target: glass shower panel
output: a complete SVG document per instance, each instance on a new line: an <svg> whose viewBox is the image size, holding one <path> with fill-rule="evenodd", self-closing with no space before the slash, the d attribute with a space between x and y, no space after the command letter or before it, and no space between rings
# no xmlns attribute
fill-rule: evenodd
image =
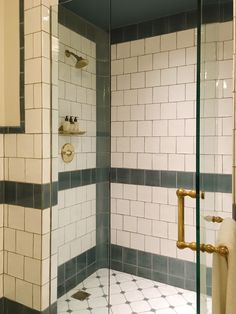
<svg viewBox="0 0 236 314"><path fill-rule="evenodd" d="M199 225L200 231L199 242L209 244L215 245L217 241L217 234L221 224L212 222L212 217L219 216L223 218L232 216L232 189L231 185L232 161L232 109L233 104L232 100L233 36L233 31L232 16L233 8L229 6L227 12L224 1L219 1L211 7L203 0L201 10L202 15L201 26L201 67L200 104L199 111L200 127L198 137L200 141L200 169L200 191L205 191L205 197L200 201L199 208ZM198 307L198 313L211 313L212 271L212 254L204 253L199 253L200 263L199 291L200 295ZM212 14L208 15L210 9Z"/></svg>
<svg viewBox="0 0 236 314"><path fill-rule="evenodd" d="M110 241L109 206L110 128L110 59L109 24L102 29L61 5L51 8L51 39L52 71L51 80L52 92L51 111L52 131L51 142L54 152L52 158L52 182L58 182L57 187L58 204L52 208L51 215L52 219L51 242L51 302L54 313L84 310L91 311L99 307L103 314L108 313L109 309L109 245ZM109 14L109 1L106 8ZM67 115L69 122L64 122Z"/></svg>

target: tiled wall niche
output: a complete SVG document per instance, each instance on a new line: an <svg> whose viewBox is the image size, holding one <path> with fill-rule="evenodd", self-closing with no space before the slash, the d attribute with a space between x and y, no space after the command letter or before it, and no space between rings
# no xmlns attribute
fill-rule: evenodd
<svg viewBox="0 0 236 314"><path fill-rule="evenodd" d="M65 136L59 135L59 153L58 157L59 165L59 172L96 168L96 44L84 37L59 24L59 92L59 124L61 125L66 115L71 116L78 116L80 128L86 132L83 136ZM58 242L58 266L88 250L96 245L96 188L95 184L59 192L58 211L58 228L56 238ZM62 161L60 149L66 143L72 143L75 149L75 156L72 162L68 164ZM83 69L79 69L75 68L75 59L72 57L69 58L65 56L65 49L73 51L78 55L88 59L89 65ZM72 211L70 215L71 220L66 219L69 211ZM84 225L85 230L82 230Z"/></svg>
<svg viewBox="0 0 236 314"><path fill-rule="evenodd" d="M195 156L196 44L196 29L190 29L167 34L119 43L112 45L112 129L112 182L112 245L147 253L156 254L194 263L195 257L193 252L186 250L176 250L177 228L177 202L175 191L179 184L187 188L194 186ZM233 44L232 21L215 24L208 24L204 26L203 48L205 52L204 66L208 74L205 84L202 120L202 161L204 176L203 185L206 190L205 211L209 215L231 216L232 204L231 184L232 144L232 58ZM195 201L186 198L186 240L195 241L194 213ZM216 227L212 225L208 229L206 240L209 243L216 243ZM212 71L211 66L217 64L218 73ZM218 27L219 37L215 37L214 27ZM207 265L211 267L211 259L207 256ZM217 184L217 176L225 185Z"/></svg>
<svg viewBox="0 0 236 314"><path fill-rule="evenodd" d="M58 286L58 296L60 296L80 282L100 266L108 266L108 258L109 184L110 150L110 129L109 84L110 80L109 71L109 55L108 34L69 11L59 5L58 10L59 19L58 30L59 49L58 62L58 87L59 93L58 113L59 127L66 115L77 116L80 126L86 133L80 136L65 136L59 134L58 161L59 180L58 207L54 207L53 214L52 250L54 265L58 265L58 272L54 271L54 280L53 287ZM61 160L60 149L67 141L75 146L75 158L70 164L66 164ZM75 61L74 57L68 58L64 55L66 48L89 60L89 65L82 69L75 69Z"/></svg>

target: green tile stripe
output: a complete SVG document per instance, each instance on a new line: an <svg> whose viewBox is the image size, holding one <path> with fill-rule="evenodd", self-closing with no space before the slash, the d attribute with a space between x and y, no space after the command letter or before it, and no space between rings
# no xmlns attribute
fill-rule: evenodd
<svg viewBox="0 0 236 314"><path fill-rule="evenodd" d="M185 172L175 171L155 170L134 169L126 168L111 168L111 172L110 177L112 183L118 183L139 185L152 186L164 187L169 188L179 188L181 187L189 189L195 189L195 172ZM227 174L223 174L201 173L201 190L209 192L213 192L232 193L232 175Z"/></svg>

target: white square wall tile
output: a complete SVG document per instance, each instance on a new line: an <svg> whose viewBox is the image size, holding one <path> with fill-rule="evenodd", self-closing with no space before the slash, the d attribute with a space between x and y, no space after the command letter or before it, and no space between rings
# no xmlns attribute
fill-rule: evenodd
<svg viewBox="0 0 236 314"><path fill-rule="evenodd" d="M159 254L160 252L160 239L155 237L149 236L145 236L145 251L148 252L155 254Z"/></svg>
<svg viewBox="0 0 236 314"><path fill-rule="evenodd" d="M21 231L17 231L16 234L16 251L18 254L32 257L33 255L33 242L34 244L33 238L33 234L31 233Z"/></svg>
<svg viewBox="0 0 236 314"><path fill-rule="evenodd" d="M138 199L139 201L150 202L152 198L152 188L148 186L138 186Z"/></svg>
<svg viewBox="0 0 236 314"><path fill-rule="evenodd" d="M131 216L140 217L144 217L144 207L145 203L141 201L131 201Z"/></svg>
<svg viewBox="0 0 236 314"><path fill-rule="evenodd" d="M145 54L154 53L161 51L160 50L160 36L156 36L154 37L146 38L145 41Z"/></svg>
<svg viewBox="0 0 236 314"><path fill-rule="evenodd" d="M120 60L113 60L111 63L111 75L118 75L123 74L123 61L122 59Z"/></svg>
<svg viewBox="0 0 236 314"><path fill-rule="evenodd" d="M125 231L136 232L137 232L137 219L136 217L124 216L124 225L123 227Z"/></svg>
<svg viewBox="0 0 236 314"><path fill-rule="evenodd" d="M186 51L185 49L178 49L169 52L169 66L172 67L178 66L185 65Z"/></svg>
<svg viewBox="0 0 236 314"><path fill-rule="evenodd" d="M124 92L122 91L113 91L111 94L111 105L114 106L118 106L123 105L124 101Z"/></svg>
<svg viewBox="0 0 236 314"><path fill-rule="evenodd" d="M176 33L169 33L171 34L167 34L161 35L161 51L167 51L176 49L176 43L177 45L176 38Z"/></svg>
<svg viewBox="0 0 236 314"><path fill-rule="evenodd" d="M22 158L10 158L9 161L9 180L16 181L24 182L25 180L25 160Z"/></svg>
<svg viewBox="0 0 236 314"><path fill-rule="evenodd" d="M42 68L42 62L41 58L36 58L34 59L30 59L25 61L25 82L26 84L35 83L40 83L42 79L42 71L41 66ZM34 69L33 71L31 70Z"/></svg>
<svg viewBox="0 0 236 314"><path fill-rule="evenodd" d="M150 71L146 72L146 87L155 87L160 85L160 72L161 74L160 70L152 70L154 71Z"/></svg>
<svg viewBox="0 0 236 314"><path fill-rule="evenodd" d="M135 56L144 55L144 39L140 39L140 40L131 41L131 56Z"/></svg>
<svg viewBox="0 0 236 314"><path fill-rule="evenodd" d="M137 136L137 122L135 121L132 121L128 122L124 122L124 136Z"/></svg>
<svg viewBox="0 0 236 314"><path fill-rule="evenodd" d="M137 153L124 153L124 157L123 166L126 168L137 168Z"/></svg>
<svg viewBox="0 0 236 314"><path fill-rule="evenodd" d="M130 233L128 232L117 230L117 245L128 247L130 247Z"/></svg>
<svg viewBox="0 0 236 314"><path fill-rule="evenodd" d="M23 279L24 273L24 257L21 255L20 255L13 253L8 252L7 257L8 262L7 265L8 274L14 277L18 278Z"/></svg>
<svg viewBox="0 0 236 314"><path fill-rule="evenodd" d="M148 71L152 70L152 56L150 53L149 55L139 56L138 59L138 71Z"/></svg>
<svg viewBox="0 0 236 314"><path fill-rule="evenodd" d="M143 105L132 105L130 109L131 111L131 120L144 120L145 114L145 106Z"/></svg>
<svg viewBox="0 0 236 314"><path fill-rule="evenodd" d="M124 75L121 75L117 76L117 90L130 90L130 86L131 82L130 75L128 74Z"/></svg>
<svg viewBox="0 0 236 314"><path fill-rule="evenodd" d="M175 74L177 73L176 68L168 68L170 69L165 69L161 70L161 85L172 85L176 84L177 75Z"/></svg>
<svg viewBox="0 0 236 314"><path fill-rule="evenodd" d="M179 84L184 83L190 83L195 81L195 73L194 66L192 65L187 65L189 66L178 67L178 72L177 81Z"/></svg>
<svg viewBox="0 0 236 314"><path fill-rule="evenodd" d="M130 42L125 42L127 43L121 43L117 44L117 59L127 58L130 57Z"/></svg>
<svg viewBox="0 0 236 314"><path fill-rule="evenodd" d="M137 57L131 57L133 58L128 58L124 59L124 73L130 73L137 72L138 66L138 62Z"/></svg>
<svg viewBox="0 0 236 314"><path fill-rule="evenodd" d="M26 110L25 113L26 131L26 133L41 133L42 131L42 121L41 116L42 118L42 111L39 109L34 109L30 110Z"/></svg>
<svg viewBox="0 0 236 314"><path fill-rule="evenodd" d="M184 101L185 99L185 86L184 84L181 84L177 85L173 85L169 87L169 101Z"/></svg>
<svg viewBox="0 0 236 314"><path fill-rule="evenodd" d="M162 86L160 87L154 87L153 90L153 102L156 103L161 103L168 102L169 96L168 86Z"/></svg>
<svg viewBox="0 0 236 314"><path fill-rule="evenodd" d="M154 168L152 166L152 159L153 155L152 154L142 153L138 153L138 168L141 169L150 169Z"/></svg>
<svg viewBox="0 0 236 314"><path fill-rule="evenodd" d="M177 48L181 48L192 47L194 45L195 39L195 29L188 29L190 30L186 30L178 32L177 33Z"/></svg>
<svg viewBox="0 0 236 314"><path fill-rule="evenodd" d="M144 234L147 235L151 235L152 233L152 220L140 218L138 218L138 233Z"/></svg>
<svg viewBox="0 0 236 314"><path fill-rule="evenodd" d="M138 89L138 104L148 104L152 103L152 98L153 100L152 93L152 88L146 88L144 89Z"/></svg>
<svg viewBox="0 0 236 314"><path fill-rule="evenodd" d="M29 232L38 233L36 234L41 234L41 229L42 231L41 224L41 210L30 208L25 208L25 230Z"/></svg>
<svg viewBox="0 0 236 314"><path fill-rule="evenodd" d="M138 136L152 136L152 121L138 121Z"/></svg>
<svg viewBox="0 0 236 314"><path fill-rule="evenodd" d="M168 52L159 52L161 53L157 53L153 55L153 69L159 69L168 68L168 63L169 65L168 58L169 60Z"/></svg>
<svg viewBox="0 0 236 314"><path fill-rule="evenodd" d="M34 259L26 257L25 259L24 266L24 279L29 282L31 283L38 284L38 286L41 282L41 261L39 260Z"/></svg>
<svg viewBox="0 0 236 314"><path fill-rule="evenodd" d="M125 215L129 215L130 211L130 201L125 199L118 199L117 202L117 210L116 208L117 214Z"/></svg>
<svg viewBox="0 0 236 314"><path fill-rule="evenodd" d="M145 72L138 72L140 73L135 73L131 74L131 86L132 90L134 88L141 88L145 87Z"/></svg>
<svg viewBox="0 0 236 314"><path fill-rule="evenodd" d="M135 249L139 250L144 251L144 243L145 239L144 235L143 235L136 233L131 233L130 247L134 249Z"/></svg>
<svg viewBox="0 0 236 314"><path fill-rule="evenodd" d="M32 308L32 304L33 296L32 298L33 292L33 286L32 284L22 280L16 279L16 302L20 302L19 303L31 308Z"/></svg>
<svg viewBox="0 0 236 314"><path fill-rule="evenodd" d="M144 152L144 137L131 137L130 142L130 146L131 144L130 148L131 152Z"/></svg>
<svg viewBox="0 0 236 314"><path fill-rule="evenodd" d="M24 27L25 29L25 34L35 33L36 32L41 31L41 17L40 6L39 6L35 8L31 8L30 10L26 10L25 13L25 23Z"/></svg>
<svg viewBox="0 0 236 314"><path fill-rule="evenodd" d="M124 91L124 104L127 105L131 105L135 104L134 105L138 103L138 90L134 89L132 90Z"/></svg>

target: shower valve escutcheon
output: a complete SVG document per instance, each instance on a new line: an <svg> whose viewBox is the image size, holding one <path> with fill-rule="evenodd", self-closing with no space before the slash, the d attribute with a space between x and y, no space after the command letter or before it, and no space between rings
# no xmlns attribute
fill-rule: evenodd
<svg viewBox="0 0 236 314"><path fill-rule="evenodd" d="M185 197L188 196L192 198L196 198L198 193L194 190L186 190L182 188L181 188L176 191L176 192L178 199L178 239L176 244L179 249L183 249L188 248L194 251L195 251L199 248L202 252L213 253L218 253L223 256L227 256L228 254L228 248L225 246L221 246L215 247L214 245L208 244L203 244L203 243L198 246L196 242L185 242L185 236L184 219ZM214 222L220 222L223 220L219 217L212 217L211 221ZM204 199L205 193L204 192L200 192L198 196Z"/></svg>

